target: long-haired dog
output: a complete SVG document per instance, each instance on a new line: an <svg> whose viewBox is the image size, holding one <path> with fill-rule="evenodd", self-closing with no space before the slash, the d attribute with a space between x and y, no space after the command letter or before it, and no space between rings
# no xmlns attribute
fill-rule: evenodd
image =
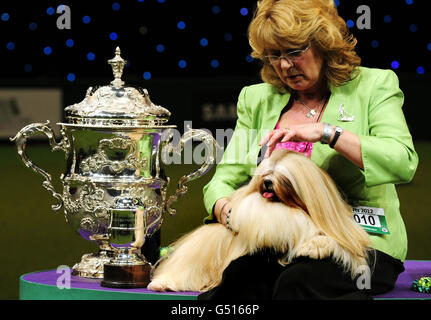
<svg viewBox="0 0 431 320"><path fill-rule="evenodd" d="M273 152L270 158L264 160L257 169L250 183L234 192L230 199L232 207L230 222L233 232L228 230L224 225L217 223L204 225L183 236L171 246L171 252L157 265L148 289L156 291L207 291L219 285L225 268L234 260L247 254L252 254L260 249L271 248L281 256L279 263L287 266L295 257L306 256L316 260L329 257L342 266L345 272L351 272L352 280L367 263L367 252L371 243L368 234L354 221L351 207L343 200L333 181L328 174L306 157L298 153L281 149Z"/></svg>

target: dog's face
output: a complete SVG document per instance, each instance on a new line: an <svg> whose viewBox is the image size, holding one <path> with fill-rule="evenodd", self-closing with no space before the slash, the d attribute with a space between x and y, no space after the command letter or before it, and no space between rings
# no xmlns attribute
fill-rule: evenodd
<svg viewBox="0 0 431 320"><path fill-rule="evenodd" d="M278 162L273 157L264 160L258 168L249 184L241 188L234 193L231 199L232 206L231 225L234 231L238 232L238 236L244 239L244 243L250 244L250 248L267 247L271 247L281 252L285 252L288 248L288 244L293 245L296 239L300 238L299 234L304 227L306 228L311 222L310 218L307 213L307 208L295 190L296 184L292 176L282 162Z"/></svg>
<svg viewBox="0 0 431 320"><path fill-rule="evenodd" d="M283 159L274 155L268 159L265 159L256 170L251 181L245 186L236 191L231 198L233 210L234 213L239 204L245 201L245 200L249 195L253 195L253 202L259 202L259 207L275 205L283 205L290 208L300 209L307 213L308 213L306 205L301 199L297 192L298 186L293 176L286 166L286 162L279 161Z"/></svg>
<svg viewBox="0 0 431 320"><path fill-rule="evenodd" d="M250 184L251 190L249 191L256 191L267 201L276 202L280 202L289 207L302 209L303 211L307 212L307 208L306 206L299 196L296 190L297 186L295 181L292 175L282 162L275 162L278 159L270 158L263 161L256 172Z"/></svg>

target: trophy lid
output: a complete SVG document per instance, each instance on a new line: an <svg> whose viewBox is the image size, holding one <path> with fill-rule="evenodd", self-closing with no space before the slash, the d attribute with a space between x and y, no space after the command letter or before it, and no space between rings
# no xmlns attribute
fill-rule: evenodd
<svg viewBox="0 0 431 320"><path fill-rule="evenodd" d="M149 95L147 90L142 88L127 87L121 79L124 67L127 62L120 56L121 52L118 46L115 51L115 57L108 61L112 68L114 76L114 80L108 86L92 87L88 89L84 100L76 104L71 105L65 108L66 118L69 124L86 126L87 127L117 127L121 126L130 127L149 127L160 126L169 120L171 113L166 109L151 102Z"/></svg>

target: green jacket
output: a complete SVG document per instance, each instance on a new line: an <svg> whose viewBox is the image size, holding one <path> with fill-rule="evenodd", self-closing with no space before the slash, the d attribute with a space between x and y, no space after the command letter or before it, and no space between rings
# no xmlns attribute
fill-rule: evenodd
<svg viewBox="0 0 431 320"><path fill-rule="evenodd" d="M400 213L398 196L394 184L407 183L412 180L418 164L418 158L402 109L404 95L400 89L396 74L390 70L384 70L361 67L359 76L339 87L330 86L331 96L321 120L357 134L360 138L364 170L360 169L328 146L320 143L314 143L311 158L317 165L328 172L352 205L361 205L384 209L390 235L369 234L375 248L403 261L407 253L407 238L405 226ZM204 188L204 203L208 214L207 221L213 220L212 209L218 199L228 196L242 185L247 184L256 168L260 148L258 144L262 136L270 130L274 129L282 111L290 99L290 93L281 93L272 85L262 83L243 88L240 94L237 107L238 117L234 133L228 145L212 179ZM354 120L348 122L338 120L341 104L347 113L354 116Z"/></svg>

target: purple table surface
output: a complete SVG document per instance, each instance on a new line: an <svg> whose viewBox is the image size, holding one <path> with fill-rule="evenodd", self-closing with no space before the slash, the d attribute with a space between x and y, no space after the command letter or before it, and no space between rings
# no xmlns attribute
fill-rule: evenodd
<svg viewBox="0 0 431 320"><path fill-rule="evenodd" d="M404 263L405 271L399 275L398 279L393 290L387 293L373 297L376 299L431 299L431 294L426 293L422 293L411 290L413 281L421 278L422 277L431 277L431 261L421 260L406 260Z"/></svg>
<svg viewBox="0 0 431 320"><path fill-rule="evenodd" d="M387 293L375 296L374 299L431 299L431 294L417 292L412 290L411 289L413 281L422 277L431 276L431 261L419 260L408 260L404 262L405 271L401 274L399 276L394 289ZM71 276L71 288L124 292L148 294L186 295L193 296L197 296L199 292L155 292L145 288L127 289L105 288L100 285L101 280L91 279L87 279L79 277ZM58 274L56 270L48 270L46 271L30 273L22 276L22 279L26 281L41 284L55 286L57 285L57 280L61 274Z"/></svg>
<svg viewBox="0 0 431 320"><path fill-rule="evenodd" d="M155 294L159 295L163 294L170 295L184 295L195 296L199 295L199 292L157 292L149 290L145 288L124 289L112 288L108 288L100 286L101 279L91 279L74 276L71 276L71 281L70 286L71 288L93 290L106 291L110 291L147 294ZM22 278L23 280L28 282L40 284L53 286L57 286L57 281L63 273L57 273L57 270L45 270L47 271L36 272L23 275Z"/></svg>

